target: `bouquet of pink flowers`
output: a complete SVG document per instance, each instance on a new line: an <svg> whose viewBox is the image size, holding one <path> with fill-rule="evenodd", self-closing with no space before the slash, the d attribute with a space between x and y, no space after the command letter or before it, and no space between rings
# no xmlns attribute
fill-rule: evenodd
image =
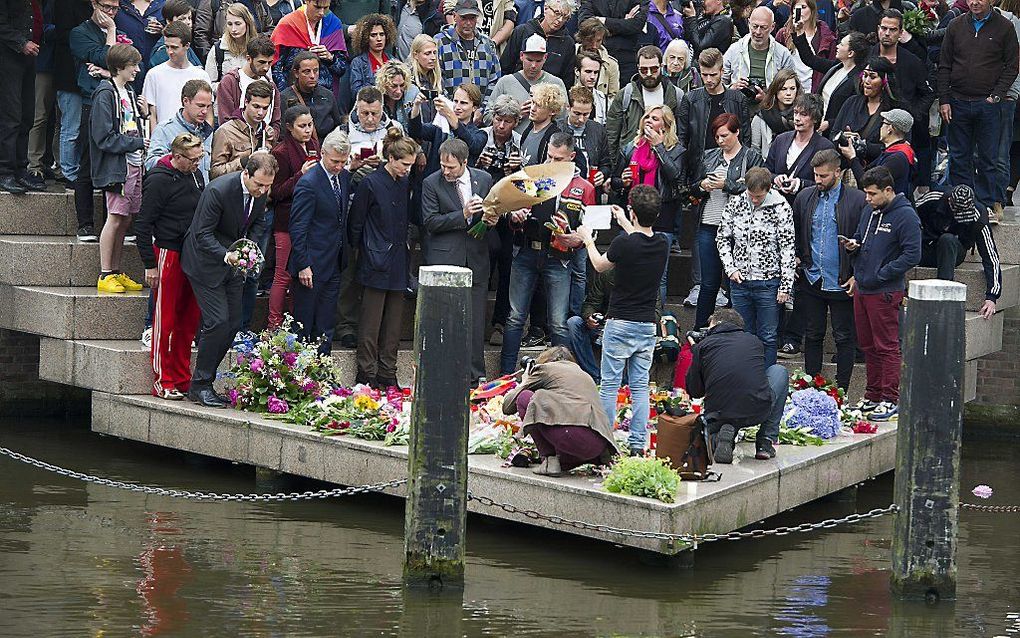
<svg viewBox="0 0 1020 638"><path fill-rule="evenodd" d="M233 243L228 250L228 252L236 252L238 256L238 263L233 267L234 271L246 278L253 278L258 277L265 263L264 255L256 243L251 240L246 238L242 238Z"/></svg>

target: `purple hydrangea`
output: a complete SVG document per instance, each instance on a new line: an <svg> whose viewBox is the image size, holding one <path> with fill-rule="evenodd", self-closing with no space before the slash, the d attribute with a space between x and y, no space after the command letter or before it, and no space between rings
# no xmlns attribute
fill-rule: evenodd
<svg viewBox="0 0 1020 638"><path fill-rule="evenodd" d="M263 370L264 366L264 361L260 358L251 359L250 368L253 373L258 373Z"/></svg>
<svg viewBox="0 0 1020 638"><path fill-rule="evenodd" d="M791 404L787 405L786 411L787 415L786 422L787 427L794 428L807 427L811 428L811 433L825 439L831 439L839 434L840 426L839 409L834 399L826 393L813 389L806 389L793 392L791 396Z"/></svg>
<svg viewBox="0 0 1020 638"><path fill-rule="evenodd" d="M282 358L285 365L289 368L293 368L296 363L298 359L298 355L293 352L285 352Z"/></svg>
<svg viewBox="0 0 1020 638"><path fill-rule="evenodd" d="M269 396L267 403L268 412L274 414L283 414L289 412L289 406L285 400L277 398L274 394Z"/></svg>

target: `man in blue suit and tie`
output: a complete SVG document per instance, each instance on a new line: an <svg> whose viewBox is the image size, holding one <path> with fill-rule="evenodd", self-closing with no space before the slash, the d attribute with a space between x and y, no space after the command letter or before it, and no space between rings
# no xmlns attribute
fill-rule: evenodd
<svg viewBox="0 0 1020 638"><path fill-rule="evenodd" d="M308 342L322 338L319 353L327 354L331 352L340 282L340 271L343 266L350 187L350 174L345 168L350 152L350 143L345 133L337 129L326 136L321 145L320 155L321 161L304 175L295 186L293 201L289 222L289 231L292 245L287 267L297 283L292 289L294 318L301 324L300 337Z"/></svg>

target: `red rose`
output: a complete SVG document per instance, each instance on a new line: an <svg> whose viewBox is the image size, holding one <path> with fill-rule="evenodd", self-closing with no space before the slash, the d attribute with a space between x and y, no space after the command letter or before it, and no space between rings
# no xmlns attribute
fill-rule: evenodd
<svg viewBox="0 0 1020 638"><path fill-rule="evenodd" d="M823 375L819 374L814 376L813 381L816 387L821 388L829 384Z"/></svg>
<svg viewBox="0 0 1020 638"><path fill-rule="evenodd" d="M806 380L802 379L798 379L795 383L795 387L798 389L804 389L808 387L808 383Z"/></svg>

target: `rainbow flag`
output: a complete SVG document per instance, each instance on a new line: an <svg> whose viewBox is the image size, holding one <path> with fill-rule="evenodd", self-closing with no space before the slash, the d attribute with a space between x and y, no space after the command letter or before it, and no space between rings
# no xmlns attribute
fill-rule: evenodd
<svg viewBox="0 0 1020 638"><path fill-rule="evenodd" d="M309 26L305 11L307 5L303 5L296 10L286 15L275 28L272 34L272 40L276 47L276 59L274 63L279 60L281 47L289 47L308 50L313 44L309 32ZM321 20L320 43L330 51L346 51L342 21L330 11Z"/></svg>

